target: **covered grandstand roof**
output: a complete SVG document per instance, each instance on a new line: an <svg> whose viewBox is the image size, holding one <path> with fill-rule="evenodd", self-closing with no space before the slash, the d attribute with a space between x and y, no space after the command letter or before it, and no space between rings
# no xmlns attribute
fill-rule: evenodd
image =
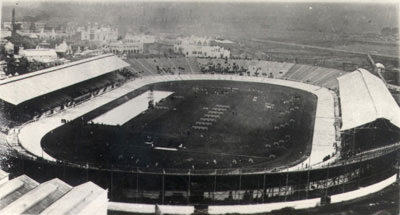
<svg viewBox="0 0 400 215"><path fill-rule="evenodd" d="M382 80L372 74L364 69L359 69L351 73L338 77L341 102L342 118L342 130L348 130L374 121L381 118L389 120L394 125L400 128L400 110L397 104Z"/></svg>
<svg viewBox="0 0 400 215"><path fill-rule="evenodd" d="M0 169L0 185L4 183L6 181L8 181L9 175L9 174Z"/></svg>
<svg viewBox="0 0 400 215"><path fill-rule="evenodd" d="M130 65L112 54L107 54L73 62L27 74L10 78L2 81L0 81L0 99L12 104L17 105L21 103L57 90L94 78L119 69L129 66Z"/></svg>
<svg viewBox="0 0 400 215"><path fill-rule="evenodd" d="M51 180L39 185L23 195L13 201L0 210L0 214L37 214L46 208L71 189L71 186L62 181L58 179L53 179Z"/></svg>
<svg viewBox="0 0 400 215"><path fill-rule="evenodd" d="M97 185L91 182L87 182L74 188L59 199L43 211L40 213L44 215L57 214L89 214L94 207L98 213L102 212L107 211L107 204L104 204L104 202L108 202L107 196L107 192L103 189Z"/></svg>
<svg viewBox="0 0 400 215"><path fill-rule="evenodd" d="M24 174L11 180L6 181L0 185L0 214L75 214L106 214L108 202L107 195L107 191L92 182L87 182L76 187L72 187L66 183L56 178L40 184ZM0 172L5 173L0 170Z"/></svg>

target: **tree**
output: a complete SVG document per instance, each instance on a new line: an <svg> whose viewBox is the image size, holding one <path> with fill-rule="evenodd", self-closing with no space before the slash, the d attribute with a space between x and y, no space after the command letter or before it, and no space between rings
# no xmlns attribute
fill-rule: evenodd
<svg viewBox="0 0 400 215"><path fill-rule="evenodd" d="M17 68L18 68L17 71L20 74L24 74L30 72L28 71L29 63L26 57L21 57L19 60L19 64Z"/></svg>
<svg viewBox="0 0 400 215"><path fill-rule="evenodd" d="M4 71L6 71L6 75L11 75L9 74L13 75L15 72L16 65L16 61L14 57L15 56L12 56L6 59L7 65L7 69Z"/></svg>

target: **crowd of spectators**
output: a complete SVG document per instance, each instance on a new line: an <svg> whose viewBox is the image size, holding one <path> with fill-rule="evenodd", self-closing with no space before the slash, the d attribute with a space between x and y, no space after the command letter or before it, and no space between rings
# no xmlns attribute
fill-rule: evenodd
<svg viewBox="0 0 400 215"><path fill-rule="evenodd" d="M46 116L54 114L68 108L73 107L92 98L114 89L128 81L137 78L137 74L136 74L127 68L120 70L101 78L90 80L90 83L81 84L76 87L69 89L67 89L63 92L52 95L48 95L45 102L34 102L29 110L29 114L32 116L31 119L38 119L43 116Z"/></svg>

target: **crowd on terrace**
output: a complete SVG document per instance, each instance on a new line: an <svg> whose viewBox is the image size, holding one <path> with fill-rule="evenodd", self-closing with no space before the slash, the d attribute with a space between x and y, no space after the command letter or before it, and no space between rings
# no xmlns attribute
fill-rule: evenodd
<svg viewBox="0 0 400 215"><path fill-rule="evenodd" d="M271 78L276 78L297 81L325 87L334 90L338 88L336 77L344 74L343 72L335 69L323 68L315 66L283 62L246 59L221 59L199 58L167 57L151 57L147 58L131 58L126 60L131 64L132 70L140 76L154 75L173 74L232 74L244 76L249 76Z"/></svg>

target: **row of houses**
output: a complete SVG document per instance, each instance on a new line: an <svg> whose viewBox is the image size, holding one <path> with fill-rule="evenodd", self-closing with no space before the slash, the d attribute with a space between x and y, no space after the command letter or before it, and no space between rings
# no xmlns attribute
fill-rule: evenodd
<svg viewBox="0 0 400 215"><path fill-rule="evenodd" d="M79 40L91 42L98 42L96 46L105 52L109 52L118 55L152 54L157 55L168 53L182 54L188 57L200 57L223 58L230 58L230 49L235 47L236 43L226 40L213 39L210 37L200 37L194 36L173 38L169 38L161 36L138 34L126 34L123 39L118 38L118 30L114 29L110 26L98 26L92 27L77 27L77 33ZM60 39L60 35L64 38L67 35L59 34L53 30L50 32L46 32L42 29L41 33L28 33L18 32L19 34L33 38L37 38L45 41L53 39ZM36 49L49 49L53 48L40 43L40 47ZM67 45L63 45L64 49L67 49ZM77 46L85 46L83 43ZM2 34L6 36L11 34Z"/></svg>
<svg viewBox="0 0 400 215"><path fill-rule="evenodd" d="M56 31L53 27L49 32L49 26L41 22L15 22L15 11L13 10L11 22L3 22L2 29L6 29L16 31L22 36L26 36L32 39L55 39L72 38L79 41L95 42L107 51L116 54L128 55L135 54L140 54L145 52L150 53L153 46L157 52L162 52L166 51L184 55L188 57L201 57L224 58L230 58L230 49L236 44L232 41L216 39L209 37L201 37L192 35L184 37L179 37L172 40L152 35L138 34L140 35L127 34L124 39L119 38L119 34L118 29L108 25L103 25L96 23L88 23L84 26L68 22L67 26L60 26ZM34 51L38 53L43 51Z"/></svg>
<svg viewBox="0 0 400 215"><path fill-rule="evenodd" d="M118 38L118 29L114 28L111 27L111 25L105 26L102 25L100 26L96 25L89 25L81 27L78 27L77 32L80 36L80 40L90 41L107 42L111 41L119 39Z"/></svg>

